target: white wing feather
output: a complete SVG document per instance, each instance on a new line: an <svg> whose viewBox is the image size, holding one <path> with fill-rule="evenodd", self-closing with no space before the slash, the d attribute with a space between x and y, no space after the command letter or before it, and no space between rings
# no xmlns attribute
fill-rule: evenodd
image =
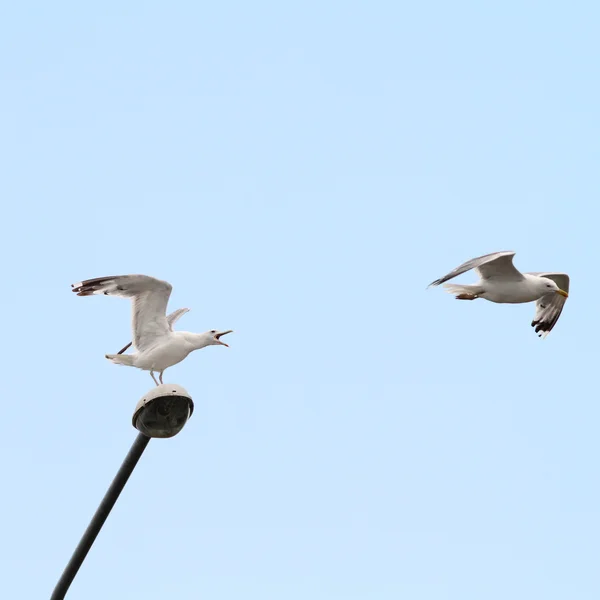
<svg viewBox="0 0 600 600"><path fill-rule="evenodd" d="M515 254L513 251L501 251L474 258L464 263L447 274L431 283L430 286L437 286L451 279L472 269L476 269L482 279L500 278L514 280L523 280L523 275L514 266L512 261Z"/></svg>
<svg viewBox="0 0 600 600"><path fill-rule="evenodd" d="M172 332L173 329L173 325L185 314L191 310L188 308L182 308L176 310L167 316L167 320L169 327Z"/></svg>
<svg viewBox="0 0 600 600"><path fill-rule="evenodd" d="M130 298L132 302L132 319L133 343L139 351L144 351L154 346L159 339L169 334L171 328L166 316L166 309L171 292L172 286L167 282L143 275L125 275L86 280L72 286L74 292L81 296L96 295L100 294ZM173 322L179 318L183 312L174 317Z"/></svg>
<svg viewBox="0 0 600 600"><path fill-rule="evenodd" d="M172 332L173 326L177 320L182 317L186 313L191 309L185 308L181 308L183 309L178 309L172 313L167 316L167 321ZM132 346L132 342L130 342L120 350L117 354L123 354L128 348Z"/></svg>

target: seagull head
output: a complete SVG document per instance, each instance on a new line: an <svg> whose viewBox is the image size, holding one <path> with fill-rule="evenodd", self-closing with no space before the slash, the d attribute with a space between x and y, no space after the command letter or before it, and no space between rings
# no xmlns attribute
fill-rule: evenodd
<svg viewBox="0 0 600 600"><path fill-rule="evenodd" d="M546 277L540 277L540 291L542 295L554 292L564 297L564 298L568 298L568 293L560 288L559 287L554 280Z"/></svg>
<svg viewBox="0 0 600 600"><path fill-rule="evenodd" d="M214 329L204 334L209 340L209 345L221 345L229 347L226 343L220 340L221 337L225 335L233 332L233 330L228 330L224 331L214 330Z"/></svg>

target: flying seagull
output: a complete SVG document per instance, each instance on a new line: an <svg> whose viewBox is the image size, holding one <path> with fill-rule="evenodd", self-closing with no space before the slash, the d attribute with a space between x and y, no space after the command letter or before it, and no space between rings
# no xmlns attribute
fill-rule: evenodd
<svg viewBox="0 0 600 600"><path fill-rule="evenodd" d="M193 351L211 345L229 346L219 339L233 330L222 331L214 330L199 334L173 330L172 325L190 309L179 309L166 317L166 308L173 287L167 282L143 275L123 275L90 279L72 285L72 290L79 296L101 295L118 296L132 299L132 316L133 344L138 352L128 355L122 354L131 344L127 345L118 354L107 354L106 358L116 364L130 366L149 371L155 383L159 384L154 375L155 371L159 373L159 382L163 383L163 374L166 369L182 361Z"/></svg>
<svg viewBox="0 0 600 600"><path fill-rule="evenodd" d="M531 324L540 337L544 337L552 330L559 318L568 297L569 277L566 273L550 272L540 272L520 273L513 264L514 251L503 251L489 254L469 260L441 278L431 283L430 286L437 286L455 277L472 269L476 270L480 277L478 283L469 285L455 284L444 284L449 293L456 294L456 299L465 300L473 300L481 298L497 303L524 303L536 301L536 312Z"/></svg>

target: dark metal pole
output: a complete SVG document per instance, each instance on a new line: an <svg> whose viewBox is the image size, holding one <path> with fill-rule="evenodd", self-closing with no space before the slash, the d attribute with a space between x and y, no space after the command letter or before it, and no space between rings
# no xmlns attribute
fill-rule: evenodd
<svg viewBox="0 0 600 600"><path fill-rule="evenodd" d="M72 582L103 525L151 438L139 433L92 519L54 589L51 600L63 600Z"/></svg>

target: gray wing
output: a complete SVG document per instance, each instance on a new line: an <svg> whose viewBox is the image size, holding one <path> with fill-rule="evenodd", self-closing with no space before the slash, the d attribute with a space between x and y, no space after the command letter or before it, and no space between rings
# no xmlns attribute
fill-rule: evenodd
<svg viewBox="0 0 600 600"><path fill-rule="evenodd" d="M182 308L176 310L167 316L167 320L169 327L172 332L173 329L173 325L185 314L191 310L188 308Z"/></svg>
<svg viewBox="0 0 600 600"><path fill-rule="evenodd" d="M126 275L97 278L83 281L73 285L73 292L80 296L99 295L99 294L132 298L132 318L133 342L138 350L143 351L153 346L156 341L170 332L170 327L166 317L166 309L172 288L168 282L159 280L145 275Z"/></svg>
<svg viewBox="0 0 600 600"><path fill-rule="evenodd" d="M515 268L512 261L515 254L513 251L502 251L481 256L470 260L464 263L443 277L432 282L429 286L437 286L451 279L472 269L476 269L482 279L498 278L502 278L514 280L519 280L523 279L523 275Z"/></svg>
<svg viewBox="0 0 600 600"><path fill-rule="evenodd" d="M536 310L534 318L531 324L538 336L544 338L555 326L561 314L567 298L553 292L539 299L536 303ZM558 287L569 293L569 277L566 273L544 272L529 273L530 274L548 278L554 280Z"/></svg>
<svg viewBox="0 0 600 600"><path fill-rule="evenodd" d="M167 316L167 321L170 329L172 332L174 323L180 319L185 313L189 312L190 309L186 308L181 308L183 309L178 309ZM125 352L128 348L132 346L132 342L130 342L120 350L117 354L121 354Z"/></svg>

